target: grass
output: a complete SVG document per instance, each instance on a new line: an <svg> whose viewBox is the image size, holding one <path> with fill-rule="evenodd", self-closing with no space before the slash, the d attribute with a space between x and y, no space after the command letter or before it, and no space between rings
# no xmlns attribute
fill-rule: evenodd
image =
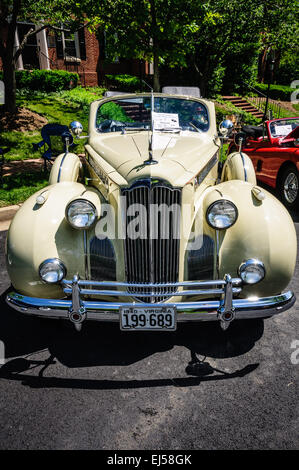
<svg viewBox="0 0 299 470"><path fill-rule="evenodd" d="M81 122L85 132L88 127L89 104L103 95L105 89L96 87L84 88L78 87L71 90L53 93L37 92L26 90L19 91L17 95L17 106L27 108L45 117L49 123L58 123L68 126L72 121L76 120ZM5 155L6 160L21 160L41 157L41 153L33 151L32 144L41 140L40 131L30 132L7 131L3 130L0 137L0 145L6 148L10 149ZM77 147L76 151L80 153L84 151L84 140L82 140Z"/></svg>
<svg viewBox="0 0 299 470"><path fill-rule="evenodd" d="M71 90L65 91L48 93L42 92L35 92L27 90L20 90L17 94L17 106L27 108L45 117L49 123L59 123L68 126L72 121L77 120L81 122L86 133L88 129L89 107L91 102L101 97L106 89L95 87L86 88L78 87ZM42 172L19 173L3 177L3 184L0 188L0 207L23 202L34 193L48 184L48 177ZM23 160L41 157L41 153L33 150L32 144L41 141L41 134L39 130L29 132L7 131L5 129L1 132L0 139L0 146L10 150L4 154L6 160ZM85 140L81 140L77 142L76 153L83 153Z"/></svg>
<svg viewBox="0 0 299 470"><path fill-rule="evenodd" d="M41 172L33 172L29 173L19 173L12 175L4 176L3 180L3 184L0 188L0 207L15 204L22 203L38 190L48 185L48 176Z"/></svg>

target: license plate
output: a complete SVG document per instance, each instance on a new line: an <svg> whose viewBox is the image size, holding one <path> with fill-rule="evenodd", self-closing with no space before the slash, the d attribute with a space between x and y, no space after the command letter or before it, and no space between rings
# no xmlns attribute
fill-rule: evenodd
<svg viewBox="0 0 299 470"><path fill-rule="evenodd" d="M176 311L175 307L160 307L146 308L137 306L135 307L120 307L120 326L121 330L131 331L140 330L148 330L163 331L176 330Z"/></svg>

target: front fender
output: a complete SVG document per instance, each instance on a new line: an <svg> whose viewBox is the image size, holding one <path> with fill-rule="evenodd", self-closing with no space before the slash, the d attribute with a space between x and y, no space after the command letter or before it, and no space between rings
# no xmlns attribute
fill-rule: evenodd
<svg viewBox="0 0 299 470"><path fill-rule="evenodd" d="M266 196L263 201L259 201L254 195L252 190L254 186L246 182L234 180L222 183L216 186L214 190L210 191L204 200L204 212L210 204L216 200L222 199L228 199L234 202L238 210L238 218L235 224L227 230L218 231L218 242L217 255L218 273L221 279L227 273L238 277L238 268L242 262L250 258L257 258L264 263L266 270L266 275L263 281L253 286L246 286L242 292L242 296L254 295L261 296L274 295L283 291L289 283L293 275L295 267L297 246L296 234L293 222L287 210L272 194L262 189Z"/></svg>
<svg viewBox="0 0 299 470"><path fill-rule="evenodd" d="M243 181L248 182L254 185L256 184L256 177L254 168L251 160L248 155L243 152L234 152L228 156L224 164L222 172L221 181L222 182L233 180L239 180Z"/></svg>
<svg viewBox="0 0 299 470"><path fill-rule="evenodd" d="M56 183L67 182L75 182L78 180L79 176L82 172L82 165L79 158L76 154L70 153L64 153L59 155L55 160L52 166L49 178L49 184L51 185Z"/></svg>
<svg viewBox="0 0 299 470"><path fill-rule="evenodd" d="M92 201L96 206L100 215L100 200L96 191L88 190L80 183L61 182L47 187L39 191L29 198L17 212L10 226L7 239L7 269L14 288L22 294L37 297L43 297L54 298L62 295L62 288L58 285L49 285L42 282L39 277L38 269L42 261L48 258L58 258L65 263L70 276L76 273L83 277L85 272L83 235L83 231L72 228L65 219L65 209L68 202L74 198L90 195ZM36 204L36 198L39 194L43 194L47 200L41 205Z"/></svg>

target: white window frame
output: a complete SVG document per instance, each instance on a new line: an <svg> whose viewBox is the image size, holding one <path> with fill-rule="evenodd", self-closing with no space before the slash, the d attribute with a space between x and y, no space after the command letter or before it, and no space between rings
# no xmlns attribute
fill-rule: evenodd
<svg viewBox="0 0 299 470"><path fill-rule="evenodd" d="M76 56L67 56L65 52L65 34L63 30L62 33L62 42L63 50L64 60L72 62L73 61L81 61L80 49L78 32L74 32L74 39L76 52Z"/></svg>

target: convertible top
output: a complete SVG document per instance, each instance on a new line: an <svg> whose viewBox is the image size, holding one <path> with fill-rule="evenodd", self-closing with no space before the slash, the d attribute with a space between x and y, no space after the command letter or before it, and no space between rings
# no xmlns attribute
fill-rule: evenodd
<svg viewBox="0 0 299 470"><path fill-rule="evenodd" d="M252 139L257 140L258 138L263 136L263 128L262 126L246 125L244 126L242 126L242 130L246 135L247 137L251 137Z"/></svg>

